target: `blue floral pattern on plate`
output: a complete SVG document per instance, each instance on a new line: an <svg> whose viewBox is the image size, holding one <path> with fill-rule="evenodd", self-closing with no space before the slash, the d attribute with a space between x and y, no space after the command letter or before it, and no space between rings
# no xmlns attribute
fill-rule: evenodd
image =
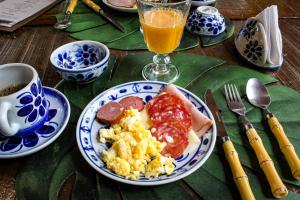
<svg viewBox="0 0 300 200"><path fill-rule="evenodd" d="M45 95L49 109L46 122L42 126L36 130L30 133L26 134L22 136L6 137L0 136L0 158L12 158L24 156L38 151L52 143L62 132L66 125L69 119L70 113L70 107L68 101L65 96L56 90L48 87L43 87Z"/></svg>
<svg viewBox="0 0 300 200"><path fill-rule="evenodd" d="M40 81L39 79L37 83L33 83L30 87L30 91L25 92L21 94L16 98L19 99L20 106L16 106L21 109L16 114L20 117L25 117L25 123L29 122L31 123L35 122L38 118L43 117L45 116L47 107L47 103L45 98L44 96L44 92Z"/></svg>
<svg viewBox="0 0 300 200"><path fill-rule="evenodd" d="M107 125L99 123L95 118L97 110L103 105L112 101L118 101L125 97L134 95L143 99L145 103L152 99L165 85L165 83L152 81L137 81L120 85L112 88L102 93L93 99L86 107L82 113L77 125L76 134L77 142L80 150L83 156L90 165L99 172L104 175L115 180L125 183L137 185L157 185L175 181L180 179L188 175L198 169L206 160L212 152L216 139L216 128L214 124L207 134L206 134L201 138L201 142L198 148L193 152L187 153L181 156L174 162L175 170L171 175L161 175L155 178L149 178L141 177L137 180L128 180L121 176L117 175L106 168L101 156L102 151L109 148L106 144L100 143L97 141L97 137L99 129L107 126ZM182 93L186 95L191 102L201 111L207 116L212 119L213 118L207 106L197 97L188 91L182 88L179 88Z"/></svg>

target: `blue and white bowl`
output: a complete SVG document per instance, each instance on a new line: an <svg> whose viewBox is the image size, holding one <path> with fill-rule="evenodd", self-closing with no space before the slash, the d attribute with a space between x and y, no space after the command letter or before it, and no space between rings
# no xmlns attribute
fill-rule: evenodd
<svg viewBox="0 0 300 200"><path fill-rule="evenodd" d="M94 80L102 74L107 68L110 54L109 50L106 45L95 41L89 41L78 41L69 43L62 46L56 49L51 55L50 60L56 71L66 80L71 81L75 81L80 84L88 83Z"/></svg>
<svg viewBox="0 0 300 200"><path fill-rule="evenodd" d="M173 173L169 175L162 175L150 178L142 177L136 180L130 180L118 175L106 168L105 164L102 159L101 152L108 149L107 144L101 143L97 140L99 131L100 128L107 127L107 125L100 123L95 119L98 109L105 104L114 101L119 101L124 98L130 96L138 96L146 103L159 93L166 84L166 83L154 81L136 81L134 82L125 83L114 87L103 92L93 99L86 107L82 113L77 123L76 134L77 143L81 153L87 162L96 170L105 176L117 181L134 185L141 185L145 186L165 184L184 178L195 171L204 164L212 152L216 141L216 126L212 115L209 109L202 100L200 100L197 96L186 90L180 87L177 88L206 116L213 120L213 125L209 131L200 138L201 143L199 145L194 151L187 152L176 159L174 163L175 168Z"/></svg>
<svg viewBox="0 0 300 200"><path fill-rule="evenodd" d="M218 35L223 32L225 31L225 20L224 18L218 11L215 7L207 6L201 6L191 12L187 20L186 27L189 31L195 34L201 35L214 36Z"/></svg>

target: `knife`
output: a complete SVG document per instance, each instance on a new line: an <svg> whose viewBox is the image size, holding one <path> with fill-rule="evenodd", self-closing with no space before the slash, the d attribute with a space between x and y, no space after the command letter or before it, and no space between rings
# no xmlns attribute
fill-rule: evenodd
<svg viewBox="0 0 300 200"><path fill-rule="evenodd" d="M232 142L229 137L224 126L222 119L212 93L211 90L207 90L205 96L205 100L207 105L210 109L214 117L217 128L217 134L221 139L224 152L231 169L234 181L239 191L242 200L254 200L255 198L250 186L247 175L246 174L240 162L237 152L234 147Z"/></svg>
<svg viewBox="0 0 300 200"><path fill-rule="evenodd" d="M121 24L117 21L114 19L109 15L102 10L101 7L92 1L90 0L82 0L83 4L84 3L102 16L114 26L118 29L123 32L125 32L125 29L122 24Z"/></svg>

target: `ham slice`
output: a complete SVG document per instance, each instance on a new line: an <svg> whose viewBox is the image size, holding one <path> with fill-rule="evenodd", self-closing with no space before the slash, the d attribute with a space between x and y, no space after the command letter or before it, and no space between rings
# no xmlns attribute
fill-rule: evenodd
<svg viewBox="0 0 300 200"><path fill-rule="evenodd" d="M122 7L131 8L135 5L136 1L137 0L107 0L109 4L110 4L117 7Z"/></svg>
<svg viewBox="0 0 300 200"><path fill-rule="evenodd" d="M198 137L200 137L209 130L213 123L210 119L199 111L183 94L177 89L175 85L171 84L169 84L164 88L163 92L165 92L176 95L178 97L182 100L186 109L187 110L191 113L192 123L192 128L196 133Z"/></svg>

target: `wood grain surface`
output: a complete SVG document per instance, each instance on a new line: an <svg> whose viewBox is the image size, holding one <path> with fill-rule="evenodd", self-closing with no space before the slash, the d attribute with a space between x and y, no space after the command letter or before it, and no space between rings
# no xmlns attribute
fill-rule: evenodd
<svg viewBox="0 0 300 200"><path fill-rule="evenodd" d="M21 62L34 66L37 70L44 85L53 87L59 82L61 78L52 68L49 58L52 51L56 48L66 43L73 41L65 32L56 30L52 26L55 21L54 15L61 9L62 5L58 5L53 9L32 22L27 26L23 27L12 33L0 32L0 64ZM240 28L244 20L249 17L254 16L267 6L275 4L279 7L280 26L283 38L283 46L284 62L282 67L276 71L261 71L269 74L279 79L282 84L292 88L300 92L300 11L300 0L217 0L216 7L227 17L233 20L236 27L235 34ZM0 160L0 199L10 200L16 198L15 191L15 179L19 168L22 164L23 158L18 159L6 160ZM236 64L251 68L256 68L238 57L233 45L233 37L224 43L204 48L199 47L185 51L187 52L216 57L224 60L231 64ZM111 53L119 57L125 56L128 52L111 50ZM71 189L67 187L63 192L68 193ZM62 199L68 198L68 195L63 195ZM186 190L192 190L186 186Z"/></svg>

